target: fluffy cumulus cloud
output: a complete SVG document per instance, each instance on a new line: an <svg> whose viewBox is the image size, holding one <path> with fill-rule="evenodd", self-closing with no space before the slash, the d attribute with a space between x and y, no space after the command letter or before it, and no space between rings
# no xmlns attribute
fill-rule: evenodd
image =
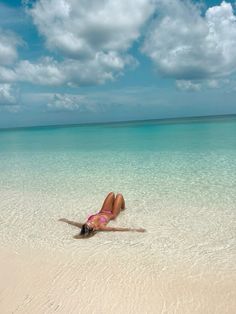
<svg viewBox="0 0 236 314"><path fill-rule="evenodd" d="M155 0L133 0L129 1L103 0L99 1L89 0L79 2L75 0L39 0L29 6L27 11L32 17L33 21L39 32L45 40L47 48L54 53L57 51L60 61L50 57L44 57L35 62L28 60L22 60L12 67L7 67L0 64L0 81L9 83L23 81L43 85L59 85L66 84L70 86L102 84L109 80L113 80L123 73L126 66L136 66L137 62L134 57L129 54L128 51L135 41L140 37L141 29L154 10L154 4ZM15 59L17 55L16 50L17 41L12 38L9 42L9 49L12 48L12 54L6 51L7 56L4 65L8 64ZM1 55L1 41L0 43L0 57ZM24 2L26 7L28 2Z"/></svg>
<svg viewBox="0 0 236 314"><path fill-rule="evenodd" d="M200 9L191 2L187 0L182 1L176 0L161 1L159 7L159 13L147 33L142 49L142 51L150 57L160 72L167 76L182 80L188 80L214 78L229 75L236 70L236 18L231 4L224 1L218 6L211 7L202 15Z"/></svg>
<svg viewBox="0 0 236 314"><path fill-rule="evenodd" d="M154 0L132 0L128 1L104 0L99 1L89 0L79 2L75 0L39 0L27 11L31 16L40 34L45 38L46 46L53 52L57 51L63 59L61 62L51 60L51 65L44 61L38 64L33 64L28 62L20 63L14 73L23 73L27 68L26 79L25 80L54 85L65 83L81 85L86 84L98 84L103 83L108 80L112 80L121 74L126 65L136 65L135 59L128 54L128 50L139 37L142 27L150 16L154 8ZM49 80L44 74L50 72L56 76ZM13 78L14 74L9 72L5 74ZM31 78L35 77L36 81Z"/></svg>
<svg viewBox="0 0 236 314"><path fill-rule="evenodd" d="M79 0L39 0L37 1L24 1L28 13L43 39L48 50L48 55L36 60L18 60L17 48L22 42L17 35L5 30L0 30L0 82L10 84L17 82L24 82L41 85L57 86L64 85L73 86L101 84L113 80L122 75L127 66L135 66L139 63L131 53L131 48L135 42L141 45L141 51L151 58L159 72L177 80L176 85L181 90L200 90L202 80L209 82L220 82L221 78L227 77L236 71L236 18L231 4L224 1L219 5L208 8L204 14L191 0L119 0ZM215 83L209 83L208 86L215 86Z"/></svg>
<svg viewBox="0 0 236 314"><path fill-rule="evenodd" d="M93 0L82 0L78 2L77 0L39 0L29 12L32 16L33 20L39 31L45 38L48 47L54 50L56 48L64 55L75 58L93 59L97 53L103 52L120 51L126 51L140 35L140 29L150 15L153 9L153 2L149 0L132 0L128 1L122 0L103 0L99 1Z"/></svg>
<svg viewBox="0 0 236 314"><path fill-rule="evenodd" d="M21 44L22 42L20 38L15 34L9 31L4 30L0 29L0 65L7 65L11 64L17 59L18 55L17 50L17 46Z"/></svg>
<svg viewBox="0 0 236 314"><path fill-rule="evenodd" d="M123 58L114 52L110 52L105 54L101 52L94 59L83 62L79 60L70 59L66 59L62 61L57 61L51 57L47 57L43 58L37 62L33 63L27 60L24 60L17 63L14 68L0 67L0 81L9 83L11 82L20 81L43 85L60 86L58 85L66 84L70 86L77 85L88 85L101 84L108 80L114 80L114 73L115 71L117 76L127 63L135 63L130 56L123 57Z"/></svg>
<svg viewBox="0 0 236 314"><path fill-rule="evenodd" d="M16 82L29 82L34 84L49 85L58 85L64 82L64 76L58 68L58 63L51 58L43 58L40 62L36 63L32 63L28 60L24 60L17 63L13 68L7 67L0 67L0 81L9 83Z"/></svg>

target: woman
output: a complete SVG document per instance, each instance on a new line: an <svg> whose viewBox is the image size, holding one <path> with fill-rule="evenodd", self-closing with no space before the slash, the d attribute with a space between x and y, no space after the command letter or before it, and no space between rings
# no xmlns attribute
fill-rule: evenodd
<svg viewBox="0 0 236 314"><path fill-rule="evenodd" d="M117 194L115 198L115 193L110 192L107 196L100 211L97 213L88 217L87 221L84 224L71 221L63 218L59 220L78 227L82 229L80 233L73 238L89 237L93 235L98 231L132 231L143 232L146 230L142 228L137 229L113 227L108 227L107 225L109 221L115 219L119 214L121 210L125 209L125 203L124 198L122 194Z"/></svg>

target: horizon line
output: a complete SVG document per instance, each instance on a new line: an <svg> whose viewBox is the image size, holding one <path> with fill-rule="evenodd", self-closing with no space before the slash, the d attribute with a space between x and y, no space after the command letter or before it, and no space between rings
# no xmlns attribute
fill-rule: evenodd
<svg viewBox="0 0 236 314"><path fill-rule="evenodd" d="M0 127L0 131L9 130L23 129L46 128L56 128L84 126L95 125L101 125L116 124L129 123L148 122L155 121L162 122L170 120L171 121L177 121L183 119L189 119L189 120L193 119L214 118L221 117L236 116L236 113L231 113L229 114L205 115L195 116L191 116L171 117L160 118L146 119L124 120L113 121L95 122L86 122L67 124L53 124L43 125L45 124L39 125L26 126L6 127Z"/></svg>

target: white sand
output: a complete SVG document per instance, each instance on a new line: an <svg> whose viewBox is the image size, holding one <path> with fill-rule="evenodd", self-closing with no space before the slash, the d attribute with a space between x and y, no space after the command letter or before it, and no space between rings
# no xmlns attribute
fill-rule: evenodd
<svg viewBox="0 0 236 314"><path fill-rule="evenodd" d="M0 314L17 313L43 314L50 313L146 313L229 313L235 313L236 307L236 274L226 273L217 276L210 272L204 275L184 276L187 271L184 265L180 269L158 270L157 261L153 260L148 267L142 263L142 259L137 256L133 258L128 258L107 255L104 251L98 259L88 252L81 255L77 252L73 255L68 256L62 252L39 251L35 249L16 251L9 249L1 249L0 256Z"/></svg>
<svg viewBox="0 0 236 314"><path fill-rule="evenodd" d="M127 201L127 210L119 216L117 221L110 223L121 226L144 227L149 231L145 233L103 233L87 240L76 240L71 237L80 231L76 228L57 221L61 217L82 221L98 201L95 194L89 205L84 201L89 198L80 199L80 204L69 195L55 196L10 190L6 191L2 190L0 201L1 216L0 221L0 237L1 241L0 260L0 314L17 313L43 314L48 313L93 313L97 314L110 313L143 313L184 313L189 314L195 313L234 314L236 310L235 233L233 213L230 209L213 207L203 208L184 208L167 202L150 213L144 215L142 209L143 204L137 204ZM155 200L150 204L146 204L144 208L154 208Z"/></svg>

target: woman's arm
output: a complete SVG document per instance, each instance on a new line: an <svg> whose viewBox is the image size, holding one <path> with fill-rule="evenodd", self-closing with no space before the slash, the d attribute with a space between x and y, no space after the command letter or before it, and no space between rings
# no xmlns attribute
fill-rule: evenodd
<svg viewBox="0 0 236 314"><path fill-rule="evenodd" d="M114 227L102 226L100 227L96 230L101 231L128 231L141 232L145 232L146 230L142 228L132 229L134 228L130 228Z"/></svg>
<svg viewBox="0 0 236 314"><path fill-rule="evenodd" d="M60 219L59 220L59 221L66 222L66 223L77 227L82 228L83 224L81 223L76 222L68 220L69 219L62 218Z"/></svg>

